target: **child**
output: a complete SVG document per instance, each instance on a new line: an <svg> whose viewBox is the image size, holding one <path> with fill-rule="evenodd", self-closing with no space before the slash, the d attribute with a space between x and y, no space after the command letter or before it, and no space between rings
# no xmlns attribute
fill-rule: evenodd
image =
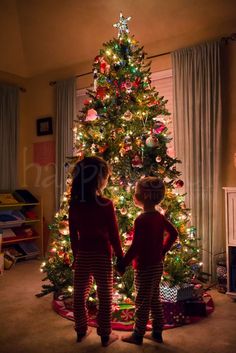
<svg viewBox="0 0 236 353"><path fill-rule="evenodd" d="M117 265L118 270L121 274L124 273L125 268L133 259L133 266L135 270L135 286L136 290L135 311L135 322L133 334L121 339L126 342L140 345L142 344L150 311L152 316L152 334L144 336L162 344L162 332L164 320L161 302L159 296L159 285L163 270L163 259L165 254L171 247L177 237L178 233L174 227L163 215L156 211L155 206L164 198L165 190L163 182L156 177L146 177L137 182L134 199L136 205L143 209L143 213L136 218L134 225L134 235L132 243L124 258Z"/></svg>
<svg viewBox="0 0 236 353"><path fill-rule="evenodd" d="M112 255L111 246L118 259L123 256L113 204L109 199L102 197L101 192L106 187L109 175L109 171L107 163L103 159L96 157L87 157L76 164L73 177L69 215L70 238L74 259L74 309L75 329L77 333L77 341L80 342L91 332L88 329L88 320L86 304L92 283L92 276L96 281L99 304L97 319L98 328L97 332L101 337L102 346L107 346L119 338L118 336L111 333L112 295L113 284Z"/></svg>

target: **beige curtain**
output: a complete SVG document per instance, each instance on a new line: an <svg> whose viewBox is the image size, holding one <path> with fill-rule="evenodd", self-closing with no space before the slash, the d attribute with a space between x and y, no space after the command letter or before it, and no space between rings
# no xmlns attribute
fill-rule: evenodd
<svg viewBox="0 0 236 353"><path fill-rule="evenodd" d="M17 185L17 161L18 139L18 129L19 107L19 88L14 86L4 84L0 84L0 139L1 143L0 152L0 191L11 191L15 189Z"/></svg>
<svg viewBox="0 0 236 353"><path fill-rule="evenodd" d="M75 120L76 114L76 78L72 78L67 80L61 81L56 82L56 164L55 187L55 201L56 209L58 209L60 205L60 201L64 191L65 191L66 175L66 158L72 156L73 150L73 120Z"/></svg>
<svg viewBox="0 0 236 353"><path fill-rule="evenodd" d="M216 41L202 44L195 47L178 50L172 53L174 102L174 135L176 154L182 161L182 165L180 166L185 184L185 191L187 192L186 203L191 209L192 217L192 222L197 228L197 233L201 240L203 264L203 269L215 276L215 255L220 252L224 244L224 235L222 232L222 222L221 177L220 173L221 169L221 124L222 120L221 103L220 49L220 43Z"/></svg>

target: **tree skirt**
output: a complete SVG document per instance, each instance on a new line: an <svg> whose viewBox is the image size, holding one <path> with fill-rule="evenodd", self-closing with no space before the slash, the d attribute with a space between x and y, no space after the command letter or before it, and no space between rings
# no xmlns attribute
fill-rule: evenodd
<svg viewBox="0 0 236 353"><path fill-rule="evenodd" d="M175 302L162 302L164 311L165 321L165 329L173 328L179 326L196 322L214 311L214 304L212 298L208 293L204 293L201 298ZM134 317L134 305L131 303L126 303L122 304L113 304L112 327L115 330L119 330L128 331L133 329ZM70 320L74 320L72 300L70 299L63 300L63 298L59 296L58 298L53 300L52 305L54 310L61 316ZM96 327L96 307L90 304L89 311L89 326ZM151 323L149 322L146 329L151 329Z"/></svg>

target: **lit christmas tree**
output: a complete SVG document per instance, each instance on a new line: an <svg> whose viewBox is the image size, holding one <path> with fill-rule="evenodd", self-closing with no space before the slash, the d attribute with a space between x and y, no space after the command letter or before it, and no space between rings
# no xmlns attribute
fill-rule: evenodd
<svg viewBox="0 0 236 353"><path fill-rule="evenodd" d="M67 190L62 197L61 206L51 226L51 242L48 259L42 265L41 270L46 273L46 277L51 283L43 286L42 295L53 291L64 296L70 296L73 291L73 277L71 266L73 259L70 244L68 221L68 206L70 195L71 173L74 163L85 156L96 155L100 156L110 163L112 167L112 176L104 195L113 200L116 210L123 247L125 252L132 241L134 220L140 211L133 204L133 194L136 181L143 176L151 175L160 177L164 181L166 188L166 196L158 209L176 226L179 232L179 238L167 255L165 261L163 280L171 286L178 284L190 283L199 271L201 266L195 228L190 225L190 214L184 203L184 195L179 191L183 185L175 165L181 161L170 156L169 149L171 138L167 127L170 114L165 107L166 102L151 85L150 63L145 62L145 53L133 36L129 35L127 23L130 18L124 18L121 13L119 22L113 26L118 27L118 38L105 43L99 54L94 60L93 68L94 76L94 89L88 89L87 93L88 97L74 127L74 156L68 161L69 169L67 183ZM131 266L122 278L115 273L114 290L114 302L121 303L128 298L133 299L133 271ZM96 301L95 292L96 284L88 297L90 301Z"/></svg>

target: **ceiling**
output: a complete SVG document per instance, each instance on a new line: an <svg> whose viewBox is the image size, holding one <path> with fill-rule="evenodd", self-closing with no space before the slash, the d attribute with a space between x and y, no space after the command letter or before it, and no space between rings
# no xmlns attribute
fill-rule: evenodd
<svg viewBox="0 0 236 353"><path fill-rule="evenodd" d="M118 21L121 10L125 17L132 16L129 26L130 31L141 44L145 46L145 50L149 55L153 55L198 43L202 41L228 35L236 31L236 0L230 0L99 0L0 0L0 70L23 77L30 77L54 70L78 64L86 63L90 65L104 42L117 36L117 30L111 25Z"/></svg>

